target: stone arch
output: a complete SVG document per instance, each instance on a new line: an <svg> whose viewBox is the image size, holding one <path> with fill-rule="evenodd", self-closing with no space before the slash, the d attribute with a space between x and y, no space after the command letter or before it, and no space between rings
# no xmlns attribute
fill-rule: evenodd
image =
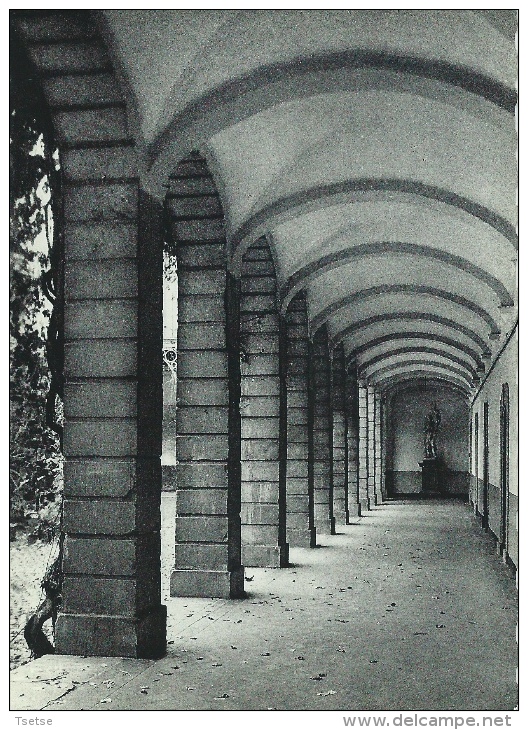
<svg viewBox="0 0 528 730"><path fill-rule="evenodd" d="M401 339L406 340L414 340L423 341L432 345L440 343L459 351L464 354L476 364L477 368L481 365L479 353L471 348L459 342L440 335L431 335L421 332L410 332L404 331L400 333L395 333L375 338L360 345L354 347L352 356L356 357L379 345L392 342L396 342ZM458 360L459 363L468 366L464 361ZM413 351L423 351L416 347ZM455 356L451 356L451 359L456 360ZM399 348L404 351L409 351L402 348ZM447 352L443 354L450 355Z"/></svg>
<svg viewBox="0 0 528 730"><path fill-rule="evenodd" d="M312 319L312 326L315 330L333 314L344 308L369 299L377 297L382 294L400 293L423 294L432 296L448 302L452 302L461 306L477 315L490 328L489 339L496 339L500 334L500 329L498 324L486 310L464 297L456 295L439 288L421 285L403 284L395 284L393 285L382 285L352 293L329 305ZM333 343L338 338L339 334L332 338Z"/></svg>
<svg viewBox="0 0 528 730"><path fill-rule="evenodd" d="M466 272L484 284L492 290L498 299L498 305L505 306L511 306L513 301L509 293L500 280L465 259L434 248L401 242L380 242L376 243L363 244L328 254L304 266L293 274L281 288L280 296L283 307L287 306L290 298L299 290L306 287L311 281L324 273L348 264L361 257L387 253L406 253L433 259Z"/></svg>
<svg viewBox="0 0 528 730"><path fill-rule="evenodd" d="M50 109L61 158L63 185L65 269L64 513L63 601L56 625L56 651L66 654L143 657L159 657L166 651L165 607L161 605L160 553L161 433L162 408L161 319L162 255L161 209L141 188L138 175L138 152L128 126L127 111L121 88L92 15L87 11L29 11L13 13L14 22L41 82Z"/></svg>
<svg viewBox="0 0 528 730"><path fill-rule="evenodd" d="M352 336L358 331L380 322L393 321L424 321L437 323L464 335L480 347L484 356L491 354L487 345L483 339L472 330L457 322L448 318L430 313L401 311L399 312L385 313L378 315L374 315L349 325L334 336L333 341L342 340L348 336Z"/></svg>
<svg viewBox="0 0 528 730"><path fill-rule="evenodd" d="M442 364L442 368L457 374L470 382L472 382L468 374L464 369L448 363L441 363L432 359L426 360L411 359L393 363L369 372L368 377L373 382L379 382L380 375L382 378L389 372L403 367L410 368L419 365L438 365Z"/></svg>
<svg viewBox="0 0 528 730"><path fill-rule="evenodd" d="M518 249L518 237L514 226L507 220L495 212L476 202L445 189L418 181L401 179L352 178L342 181L319 185L296 193L271 203L255 214L230 236L231 267L236 271L245 247L272 227L306 212L330 207L347 202L355 202L369 197L376 196L383 198L389 195L410 195L421 201L432 200L458 209L492 227L509 241L514 249Z"/></svg>
<svg viewBox="0 0 528 730"><path fill-rule="evenodd" d="M477 373L468 363L460 358L445 351L437 348L425 346L409 347L397 347L381 354L374 356L367 360L361 362L358 366L360 374L366 369L391 357L403 354L409 355L411 357L415 354L423 353L440 357L460 367L469 375L476 377ZM354 355L349 361L350 362L354 359Z"/></svg>

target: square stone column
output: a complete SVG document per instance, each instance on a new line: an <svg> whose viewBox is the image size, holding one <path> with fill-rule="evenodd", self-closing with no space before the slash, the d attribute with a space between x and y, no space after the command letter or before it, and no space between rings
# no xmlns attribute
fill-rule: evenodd
<svg viewBox="0 0 528 730"><path fill-rule="evenodd" d="M310 476L313 481L314 507L314 522L317 532L324 534L335 534L335 520L333 514L333 466L332 449L333 441L331 391L331 362L326 325L313 336L310 364L310 460Z"/></svg>
<svg viewBox="0 0 528 730"><path fill-rule="evenodd" d="M347 416L345 406L345 379L346 379L344 350L342 344L334 349L332 364L332 389L333 443L333 512L336 524L349 524L348 499L348 460L347 437Z"/></svg>
<svg viewBox="0 0 528 730"><path fill-rule="evenodd" d="M350 365L346 373L345 402L347 421L348 490L348 510L349 516L361 516L361 509L359 493L359 416L358 389L356 369L354 365Z"/></svg>
<svg viewBox="0 0 528 730"><path fill-rule="evenodd" d="M245 253L242 266L240 311L241 323L240 357L241 365L241 455L243 474L241 500L242 544L242 558L245 565L257 567L288 567L288 545L286 539L286 394L283 386L282 367L285 356L277 298L275 270L269 246L265 239L261 239Z"/></svg>
<svg viewBox="0 0 528 730"><path fill-rule="evenodd" d="M60 654L154 658L164 655L166 644L166 611L161 601L160 536L162 385L162 210L140 190L137 179L82 181L76 175L101 168L100 149L78 148L73 160L65 154L66 184L64 190L65 287L64 498L63 602L56 624L56 651Z"/></svg>
<svg viewBox="0 0 528 730"><path fill-rule="evenodd" d="M286 485L287 497L287 538L290 545L301 547L316 547L316 532L314 524L313 480L309 480L309 404L308 400L310 344L308 333L308 323L305 294L301 292L291 301L286 317L286 360L287 436Z"/></svg>
<svg viewBox="0 0 528 730"><path fill-rule="evenodd" d="M367 390L367 443L368 457L367 480L369 499L371 505L377 505L379 501L376 489L375 475L376 471L375 458L375 396L373 387L368 385Z"/></svg>
<svg viewBox="0 0 528 730"><path fill-rule="evenodd" d="M371 502L368 483L369 463L368 434L368 424L367 413L368 409L367 388L366 383L358 382L358 392L359 432L359 498L362 512L370 510L371 506Z"/></svg>
<svg viewBox="0 0 528 730"><path fill-rule="evenodd" d="M374 414L374 431L375 453L375 487L378 503L383 502L383 488L382 455L382 431L381 408L381 396L375 391Z"/></svg>
<svg viewBox="0 0 528 730"><path fill-rule="evenodd" d="M177 476L175 547L175 567L171 575L171 596L238 597L244 595L244 573L241 561L240 492L240 396L239 285L226 270L226 247L223 217L219 197L204 160L195 155L180 163L170 181L168 204L178 264L178 401L176 446Z"/></svg>

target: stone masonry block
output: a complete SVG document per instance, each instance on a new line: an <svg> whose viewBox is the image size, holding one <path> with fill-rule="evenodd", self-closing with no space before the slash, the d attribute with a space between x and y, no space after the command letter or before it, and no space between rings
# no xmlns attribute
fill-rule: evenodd
<svg viewBox="0 0 528 730"><path fill-rule="evenodd" d="M243 461L276 461L279 457L279 447L278 440L274 439L265 438L263 439L243 439L241 443L241 457Z"/></svg>
<svg viewBox="0 0 528 730"><path fill-rule="evenodd" d="M64 454L69 457L82 456L101 456L112 457L133 456L137 454L137 437L138 432L136 419L114 420L74 421L70 420L66 421L64 432Z"/></svg>
<svg viewBox="0 0 528 730"><path fill-rule="evenodd" d="M227 515L227 502L228 494L227 489L217 489L178 489L176 492L176 514L180 516L185 515Z"/></svg>
<svg viewBox="0 0 528 730"><path fill-rule="evenodd" d="M113 576L134 576L140 571L146 576L155 571L159 571L160 551L160 542L159 535L151 534L132 539L98 538L100 539L66 537L64 545L63 569L66 574L89 574Z"/></svg>
<svg viewBox="0 0 528 730"><path fill-rule="evenodd" d="M221 351L187 352L182 353L178 359L178 377L185 378L227 378L228 373L227 364L227 353Z"/></svg>
<svg viewBox="0 0 528 730"><path fill-rule="evenodd" d="M126 139L128 135L126 109L123 104L123 107L113 107L94 109L68 110L59 112L54 114L54 124L59 138L65 143L92 142L101 142Z"/></svg>
<svg viewBox="0 0 528 730"><path fill-rule="evenodd" d="M178 543L175 544L175 567L180 569L193 570L227 570L228 560L228 544L210 544Z"/></svg>
<svg viewBox="0 0 528 730"><path fill-rule="evenodd" d="M178 243L177 253L178 267L185 277L185 269L196 268L201 268L206 266L222 268L226 265L226 256L225 243L219 243L211 245L188 244Z"/></svg>
<svg viewBox="0 0 528 730"><path fill-rule="evenodd" d="M85 185L77 187L69 187L68 193L65 197L65 221L72 222L94 221L98 223L105 221L116 223L132 222L137 220L138 212L138 183L113 183L104 185Z"/></svg>
<svg viewBox="0 0 528 730"><path fill-rule="evenodd" d="M228 407L180 406L177 411L176 422L177 432L181 434L197 434L228 433Z"/></svg>
<svg viewBox="0 0 528 730"><path fill-rule="evenodd" d="M66 263L65 272L65 280L67 288L66 300L90 299L109 299L136 298L138 293L137 280L137 263L130 261L75 261Z"/></svg>
<svg viewBox="0 0 528 730"><path fill-rule="evenodd" d="M278 439L279 435L279 418L271 418L249 417L243 416L241 420L241 435L242 439L263 439L265 438Z"/></svg>
<svg viewBox="0 0 528 730"><path fill-rule="evenodd" d="M138 318L136 300L124 301L115 301L87 299L83 301L67 302L65 306L65 326L64 332L66 340L81 339L130 338L137 336Z"/></svg>
<svg viewBox="0 0 528 730"><path fill-rule="evenodd" d="M227 379L215 378L197 378L183 379L180 371L178 374L178 396L180 405L196 406L200 405L207 406L220 406L229 404L229 392Z"/></svg>
<svg viewBox="0 0 528 730"><path fill-rule="evenodd" d="M258 525L273 525L278 526L279 520L279 509L278 504L244 504L243 502L241 509L241 520L243 524Z"/></svg>
<svg viewBox="0 0 528 730"><path fill-rule="evenodd" d="M178 317L180 322L184 323L191 322L223 322L225 318L224 296L215 295L199 295L179 296L179 302Z"/></svg>
<svg viewBox="0 0 528 730"><path fill-rule="evenodd" d="M244 461L241 465L242 482L277 482L279 478L279 465L276 461L268 462L260 462Z"/></svg>
<svg viewBox="0 0 528 730"><path fill-rule="evenodd" d="M193 488L197 489L204 488L227 489L227 482L228 476L227 465L222 463L192 463L188 464L180 463L176 465L177 473L177 482L179 487L183 489L188 488Z"/></svg>
<svg viewBox="0 0 528 730"><path fill-rule="evenodd" d="M113 259L127 257L135 257L137 252L137 240L138 232L136 223L114 223L108 221L104 223L66 223L64 231L66 253L68 260L79 259Z"/></svg>
<svg viewBox="0 0 528 730"><path fill-rule="evenodd" d="M136 416L137 408L136 402L137 384L133 381L113 379L83 381L76 383L65 383L65 389L64 410L66 419L83 417L130 418Z"/></svg>
<svg viewBox="0 0 528 730"><path fill-rule="evenodd" d="M176 542L211 543L223 543L227 542L228 530L228 521L226 517L222 516L176 516Z"/></svg>
<svg viewBox="0 0 528 730"><path fill-rule="evenodd" d="M240 399L240 412L242 417L254 417L258 416L273 417L279 416L280 404L280 399L278 395L272 396L245 396Z"/></svg>
<svg viewBox="0 0 528 730"><path fill-rule="evenodd" d="M220 350L226 348L226 341L225 326L223 322L218 321L206 323L186 322L179 321L178 326L177 338L178 342L178 351L181 352L188 350Z"/></svg>
<svg viewBox="0 0 528 730"><path fill-rule="evenodd" d="M176 439L176 451L177 459L181 461L223 461L227 459L228 451L228 434L220 435L194 436L184 436L178 435Z"/></svg>

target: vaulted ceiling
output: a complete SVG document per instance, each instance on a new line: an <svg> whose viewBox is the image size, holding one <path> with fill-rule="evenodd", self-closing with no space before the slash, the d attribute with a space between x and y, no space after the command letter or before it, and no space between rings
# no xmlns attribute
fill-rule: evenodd
<svg viewBox="0 0 528 730"><path fill-rule="evenodd" d="M302 289L307 292L311 332L326 324L334 345L342 341L348 358L357 360L360 375L383 389L424 375L469 392L476 386L516 320L516 89L515 11L421 10L109 10L101 12L104 34L129 93L130 122L145 157L144 182L161 199L168 174L191 149L206 155L218 185L226 215L230 268L238 273L244 251L258 238L267 236L274 254L282 308Z"/></svg>

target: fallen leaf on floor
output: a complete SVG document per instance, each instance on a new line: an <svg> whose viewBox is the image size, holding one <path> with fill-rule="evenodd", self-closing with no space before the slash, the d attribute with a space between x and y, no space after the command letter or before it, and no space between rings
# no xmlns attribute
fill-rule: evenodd
<svg viewBox="0 0 528 730"><path fill-rule="evenodd" d="M414 635L427 635L427 632L414 632Z"/></svg>
<svg viewBox="0 0 528 730"><path fill-rule="evenodd" d="M335 691L331 690L324 692L318 692L317 695L320 696L326 696L335 695L336 693Z"/></svg>
<svg viewBox="0 0 528 730"><path fill-rule="evenodd" d="M261 653L260 656L270 656L270 653L268 652L263 652L265 653Z"/></svg>
<svg viewBox="0 0 528 730"><path fill-rule="evenodd" d="M370 660L370 663L373 664L379 663L378 662L378 660Z"/></svg>
<svg viewBox="0 0 528 730"><path fill-rule="evenodd" d="M142 689L139 691L143 694L148 695L148 691L146 689Z"/></svg>
<svg viewBox="0 0 528 730"><path fill-rule="evenodd" d="M254 576L247 576L246 575L245 580L249 582L253 580L254 578Z"/></svg>
<svg viewBox="0 0 528 730"><path fill-rule="evenodd" d="M296 656L297 660L301 660L301 661L305 660L305 657L303 656L298 656L297 658Z"/></svg>
<svg viewBox="0 0 528 730"><path fill-rule="evenodd" d="M222 664L218 662L216 662L211 665L213 667L218 667L222 666Z"/></svg>
<svg viewBox="0 0 528 730"><path fill-rule="evenodd" d="M193 691L196 689L193 687L186 687L186 690L189 691Z"/></svg>
<svg viewBox="0 0 528 730"><path fill-rule="evenodd" d="M109 703L113 700L109 697L108 697L101 700L100 699L100 703Z"/></svg>
<svg viewBox="0 0 528 730"><path fill-rule="evenodd" d="M215 697L214 696L214 700L220 700L229 698L229 695L227 693L223 693L221 696Z"/></svg>
<svg viewBox="0 0 528 730"><path fill-rule="evenodd" d="M203 660L205 658L203 657L197 657L196 660L199 661Z"/></svg>
<svg viewBox="0 0 528 730"><path fill-rule="evenodd" d="M445 628L445 625L441 624L436 624L436 628Z"/></svg>
<svg viewBox="0 0 528 730"><path fill-rule="evenodd" d="M340 646L335 650L338 652L342 653L346 653L346 649L344 647Z"/></svg>
<svg viewBox="0 0 528 730"><path fill-rule="evenodd" d="M232 645L231 644L231 649L232 649L236 650L237 648L236 646Z"/></svg>
<svg viewBox="0 0 528 730"><path fill-rule="evenodd" d="M311 676L310 679L316 681L320 681L328 675L325 673L320 673L317 675Z"/></svg>

